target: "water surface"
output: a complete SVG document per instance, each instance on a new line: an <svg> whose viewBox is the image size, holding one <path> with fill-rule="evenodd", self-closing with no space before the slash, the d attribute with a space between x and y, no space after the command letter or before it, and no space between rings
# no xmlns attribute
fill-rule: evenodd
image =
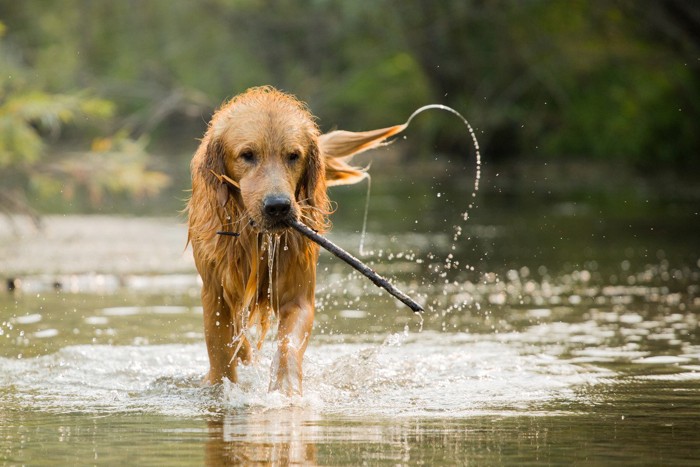
<svg viewBox="0 0 700 467"><path fill-rule="evenodd" d="M700 223L694 204L677 202L616 213L591 201L519 200L508 197L485 197L464 223L461 202L470 189L436 177L424 187L409 180L383 189L375 181L364 259L428 307L422 319L327 254L319 266L318 309L314 332L305 360L304 396L289 398L267 391L274 340L267 343L251 365L241 369L239 385L199 386L207 367L198 296L200 284L185 244L185 228L177 218L47 217L44 232L20 224L15 234L7 224L0 229L0 260L4 279L15 279L16 292L0 292L0 453L4 464L103 464L178 465L268 462L313 464L572 463L697 464L700 450L700 254L697 241ZM340 203L332 239L357 254L364 190L341 189L333 193Z"/></svg>

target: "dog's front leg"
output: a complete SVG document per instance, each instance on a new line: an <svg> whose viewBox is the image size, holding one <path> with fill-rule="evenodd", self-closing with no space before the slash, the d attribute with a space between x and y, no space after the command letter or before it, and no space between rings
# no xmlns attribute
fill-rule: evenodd
<svg viewBox="0 0 700 467"><path fill-rule="evenodd" d="M314 314L314 306L306 302L291 302L281 307L279 312L278 343L278 348L273 361L271 372L270 391L277 390L287 395L302 394L302 360L312 330Z"/></svg>
<svg viewBox="0 0 700 467"><path fill-rule="evenodd" d="M233 323L230 309L224 301L222 296L223 292L220 286L205 283L202 292L202 298L204 321L204 331L210 365L210 369L205 379L205 383L214 384L222 382L223 378L228 378L231 382L236 382L236 362L233 358L232 338L233 334Z"/></svg>

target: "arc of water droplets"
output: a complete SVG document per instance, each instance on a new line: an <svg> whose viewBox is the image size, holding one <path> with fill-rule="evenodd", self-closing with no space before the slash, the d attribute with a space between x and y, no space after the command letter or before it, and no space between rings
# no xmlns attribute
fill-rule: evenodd
<svg viewBox="0 0 700 467"><path fill-rule="evenodd" d="M436 104L424 106L418 109L410 116L405 125L407 127L414 117L426 110L433 109L443 110L451 113L460 118L467 128L473 143L476 157L475 164L475 172L472 196L471 194L472 201L468 204L467 209L462 214L463 221L467 221L468 217L468 211L474 207L474 200L479 189L479 185L481 176L481 156L479 143L473 128L466 118L462 116L459 112L447 106ZM456 225L451 250L456 250L456 244L463 232L462 226ZM450 270L453 256L451 252L445 259L445 268ZM420 326L421 331L423 326L423 322L421 319Z"/></svg>
<svg viewBox="0 0 700 467"><path fill-rule="evenodd" d="M466 209L472 209L474 200L479 189L479 185L481 176L481 156L479 143L473 128L466 118L453 108L439 104L430 104L421 107L414 111L403 125L400 125L401 129L395 133L397 134L408 128L412 120L418 115L425 111L434 109L446 111L455 115L464 123L468 130L474 146L476 159L475 164L475 174L472 194L471 196L472 200ZM366 232L370 193L371 189L371 179L368 174L367 178L368 182L362 229L360 237L359 253L363 256L365 255L364 247ZM453 238L453 250L455 242L462 236L462 229L456 226L456 232ZM468 220L468 210L461 214L464 221Z"/></svg>
<svg viewBox="0 0 700 467"><path fill-rule="evenodd" d="M404 125L404 129L408 127L412 120L419 114L427 110L436 109L443 110L451 113L460 118L467 128L475 148L476 160L476 169L474 181L474 186L472 194L472 198L476 198L476 192L478 191L481 174L481 156L479 143L473 128L466 118L462 116L459 112L452 108L441 104L430 104L420 108L413 112ZM470 203L469 208L472 208L473 205Z"/></svg>
<svg viewBox="0 0 700 467"><path fill-rule="evenodd" d="M366 237L366 233L368 216L369 207L371 191L371 176L367 171L367 189L364 210L363 223L360 237L359 252L361 256L365 255L364 245Z"/></svg>
<svg viewBox="0 0 700 467"><path fill-rule="evenodd" d="M464 124L467 128L473 144L475 153L475 171L473 189L471 196L471 200L466 209L461 215L463 221L467 221L469 212L474 206L474 201L479 188L481 173L481 155L479 143L474 130L468 120L453 108L439 104L429 104L419 108L412 113L404 124L399 126L400 128L395 134L402 132L407 129L414 118L425 111L434 109L446 111L458 117ZM360 254L364 255L364 245L366 233L367 217L369 202L370 187L368 178L367 197L360 243ZM463 234L463 230L460 225L456 225L454 234L452 238L453 242L450 250L455 250L457 242ZM453 255L449 254L445 260L445 266L448 270L459 263L452 261ZM420 328L422 331L423 323L423 319L421 315Z"/></svg>

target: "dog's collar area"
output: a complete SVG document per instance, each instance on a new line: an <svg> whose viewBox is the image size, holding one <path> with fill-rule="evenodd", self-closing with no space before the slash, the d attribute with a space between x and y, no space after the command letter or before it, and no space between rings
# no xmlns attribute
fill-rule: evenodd
<svg viewBox="0 0 700 467"><path fill-rule="evenodd" d="M240 237L241 233L240 232L224 231L216 231L217 236L218 235L234 237ZM255 220L250 219L248 224L254 227L256 224ZM283 225L286 229L290 227L289 222L284 222L279 225Z"/></svg>
<svg viewBox="0 0 700 467"><path fill-rule="evenodd" d="M235 237L239 237L240 235L240 233L238 232L224 231L217 231L216 234L218 235Z"/></svg>

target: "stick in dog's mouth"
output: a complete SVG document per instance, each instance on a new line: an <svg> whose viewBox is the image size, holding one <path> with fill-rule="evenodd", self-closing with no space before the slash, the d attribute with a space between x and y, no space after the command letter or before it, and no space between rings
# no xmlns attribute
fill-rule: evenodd
<svg viewBox="0 0 700 467"><path fill-rule="evenodd" d="M424 311L423 307L403 292L391 284L388 280L377 273L372 269L354 256L332 242L298 220L294 219L287 222L288 226L308 238L347 263L370 280L379 287L383 288L396 298L406 305L417 314ZM218 235L238 237L241 233L226 231L216 231Z"/></svg>
<svg viewBox="0 0 700 467"><path fill-rule="evenodd" d="M383 288L407 306L416 313L424 311L423 307L403 292L395 287L385 278L381 276L368 266L346 251L304 224L297 219L286 220L288 226L324 248L340 259L344 261L373 282L377 286ZM217 174L211 170L212 174L217 177L222 184L226 184L236 189L240 190L239 185L233 180L224 174ZM215 232L219 235L236 237L240 236L240 232L222 231Z"/></svg>
<svg viewBox="0 0 700 467"><path fill-rule="evenodd" d="M386 279L377 273L358 259L326 238L322 236L298 220L293 220L288 222L289 226L300 233L321 246L348 264L368 278L376 285L383 288L410 308L417 313L424 311L422 306L394 286Z"/></svg>

